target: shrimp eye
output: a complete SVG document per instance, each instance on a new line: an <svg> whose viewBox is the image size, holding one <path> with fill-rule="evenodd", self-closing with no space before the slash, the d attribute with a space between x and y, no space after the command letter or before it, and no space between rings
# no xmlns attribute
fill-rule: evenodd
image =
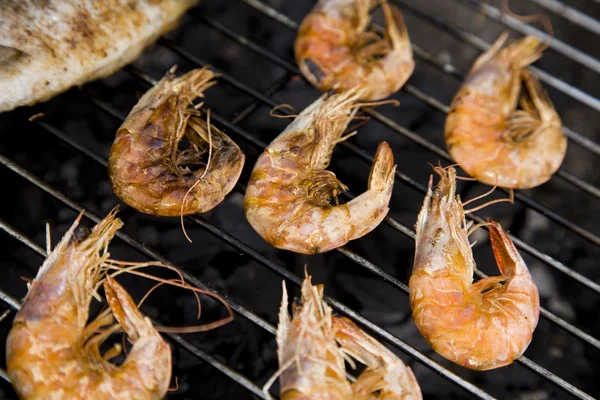
<svg viewBox="0 0 600 400"><path fill-rule="evenodd" d="M317 82L320 82L325 76L325 75L322 70L312 59L308 58L304 59L304 64L309 71L311 75L315 78Z"/></svg>
<svg viewBox="0 0 600 400"><path fill-rule="evenodd" d="M72 236L71 242L80 242L86 239L91 233L91 229L88 227L83 225L79 225L74 231L73 234L73 238Z"/></svg>

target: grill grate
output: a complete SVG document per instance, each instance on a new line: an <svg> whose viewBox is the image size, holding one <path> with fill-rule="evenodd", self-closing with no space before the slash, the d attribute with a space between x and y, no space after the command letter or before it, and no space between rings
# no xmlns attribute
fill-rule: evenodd
<svg viewBox="0 0 600 400"><path fill-rule="evenodd" d="M272 97L299 75L299 70L293 62L265 48L218 21L192 10L190 14L194 21L209 28L285 71L285 76L278 78L264 91L255 89L228 73L213 66L221 75L220 81L252 99L249 104L231 118L211 110L212 121L223 128L239 143L240 138L251 146L250 151L260 152L267 144L258 136L241 127L242 123L249 118L262 106L273 107L281 103ZM494 399L488 392L460 375L455 368L434 355L429 356L391 332L384 329L337 300L326 296L326 301L337 311L354 319L358 324L420 363L477 398ZM202 216L193 216L186 219L237 251L289 282L299 285L302 279L271 257L267 257L255 247ZM200 279L189 269L171 261L127 233L120 232L116 235L128 245L147 257L159 260L179 269L186 278L199 288L210 290L222 296L237 314L271 334L275 332L273 324L212 285ZM172 342L221 372L260 398L264 397L258 385L231 366L208 353L184 337L170 333L167 336ZM523 240L511 235L517 247L524 253L590 290L595 295L600 294L600 284L552 257ZM516 193L517 202L596 246L600 246L600 237L545 205L522 193ZM403 0L396 0L402 10L436 26L480 50L486 50L490 44L470 33L449 23L443 17L429 14L418 6L409 4ZM0 162L18 176L52 197L64 206L78 212L84 207L32 173L20 162L0 154ZM378 111L368 110L367 115L393 133L405 138L446 161L451 161L447 153L441 148L409 128L395 122ZM69 135L43 117L35 120L35 124L101 167L106 167L106 158L73 135ZM332 253L340 254L401 292L408 294L408 286L391 273L366 259L348 245ZM528 358L522 357L516 362L564 390L565 394L584 399L592 399L590 395ZM600 100L537 68L536 72L545 83L593 109L600 111ZM540 316L593 348L594 353L600 350L600 341L544 307ZM294 32L298 24L260 0L240 0L260 13L266 19L271 19ZM416 58L461 81L465 74L451 63L440 61L432 54L414 45ZM596 200L600 198L600 190L561 167L553 180L558 179L585 193ZM92 94L84 89L77 90L77 94L119 123L126 117L122 110ZM194 66L204 66L208 63L188 51L177 41L166 37L159 40L158 45L174 53ZM520 32L528 26L499 15L496 8L470 0L454 0L482 11L490 17ZM0 228L19 242L41 256L45 256L45 251L33 240L7 222L0 220ZM447 105L408 83L402 90L444 115ZM600 152L600 145L567 127L566 133L570 141L597 156ZM572 47L557 47L564 55L596 71L596 59ZM370 152L355 144L344 142L338 146L352 157L363 161L365 171L372 160ZM396 174L397 181L414 190L421 199L426 189L424 180L416 179L398 170ZM155 82L154 77L139 67L131 65L123 69L144 85L144 90ZM389 215L383 223L412 240L415 231ZM0 282L0 300L13 310L18 309L20 302ZM244 174L236 186L237 193L244 193ZM87 210L85 216L96 223L101 217ZM249 156L245 170L252 169L254 160ZM553 0L530 0L536 3L554 4ZM120 213L122 218L131 211L124 207ZM470 216L475 222L483 222L482 217ZM426 394L428 383L420 380L423 389ZM307 258L298 256L296 261L304 262ZM2 314L7 321L10 310ZM482 272L477 271L479 278L487 276ZM275 321L275 315L270 315L269 320Z"/></svg>

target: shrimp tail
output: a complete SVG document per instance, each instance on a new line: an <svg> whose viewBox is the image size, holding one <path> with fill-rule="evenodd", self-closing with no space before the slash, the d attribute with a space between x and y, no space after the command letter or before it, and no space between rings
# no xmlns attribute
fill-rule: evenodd
<svg viewBox="0 0 600 400"><path fill-rule="evenodd" d="M154 328L149 318L143 316L132 299L123 287L108 275L104 284L107 301L116 319L134 345L126 360L121 367L118 373L124 380L123 375L130 375L136 378L157 393L165 394L168 390L171 377L171 352L169 344L165 342Z"/></svg>
<svg viewBox="0 0 600 400"><path fill-rule="evenodd" d="M532 36L527 36L510 45L507 49L509 56L519 68L523 68L533 63L542 57L542 42L539 38Z"/></svg>
<svg viewBox="0 0 600 400"><path fill-rule="evenodd" d="M507 40L509 35L509 31L504 31L496 40L491 47L479 56L472 65L470 73L478 70L490 60L501 50L503 45L505 44Z"/></svg>
<svg viewBox="0 0 600 400"><path fill-rule="evenodd" d="M394 163L394 157L391 149L388 143L384 141L378 147L370 173L368 184L368 189L376 191L390 191L393 186L395 174L396 166Z"/></svg>
<svg viewBox="0 0 600 400"><path fill-rule="evenodd" d="M404 21L403 15L397 7L389 4L387 0L383 0L381 4L386 24L386 34L389 41L394 49L406 49L408 55L412 55L412 48L410 44L410 40L407 27Z"/></svg>
<svg viewBox="0 0 600 400"><path fill-rule="evenodd" d="M527 69L523 69L521 72L521 78L525 85L529 97L523 96L521 98L521 105L530 115L539 115L541 119L545 119L550 116L557 118L559 117L555 111L553 103L547 93L543 88L539 80L532 72Z"/></svg>
<svg viewBox="0 0 600 400"><path fill-rule="evenodd" d="M520 255L512 241L508 235L502 228L499 223L489 218L487 220L489 226L490 240L495 258L501 274L509 278L519 274L524 274L529 275L529 272L525 265L524 261Z"/></svg>
<svg viewBox="0 0 600 400"><path fill-rule="evenodd" d="M527 36L503 48L509 36L509 31L504 31L492 45L490 48L477 58L472 67L470 73L478 70L486 64L500 52L505 52L509 61L519 69L526 67L541 58L543 48L541 40L533 36Z"/></svg>
<svg viewBox="0 0 600 400"><path fill-rule="evenodd" d="M399 398L410 400L422 399L421 389L411 369L403 364L399 358L380 343L362 330L352 321L344 317L333 317L333 328L335 332L335 339L345 353L367 366L367 368L352 385L355 398L360 399L371 399L373 394L380 393L381 399L388 398L392 399Z"/></svg>

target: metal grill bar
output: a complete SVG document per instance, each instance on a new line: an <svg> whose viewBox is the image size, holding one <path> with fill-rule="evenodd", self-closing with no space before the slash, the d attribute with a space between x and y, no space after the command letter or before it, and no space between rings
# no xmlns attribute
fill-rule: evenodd
<svg viewBox="0 0 600 400"><path fill-rule="evenodd" d="M482 12L487 16L507 27L524 35L529 35L537 37L548 43L550 39L549 35L509 15L504 14L498 9L484 2L480 2L476 0L454 0L464 4L468 7L477 11ZM600 73L600 61L593 57L556 38L552 38L549 47L595 72Z"/></svg>
<svg viewBox="0 0 600 400"><path fill-rule="evenodd" d="M409 3L405 0L391 0L396 3L401 4L403 8L422 19L427 21L434 25L438 26L450 34L462 41L482 51L486 51L491 45L491 44L462 28L448 22L444 17L437 15L429 14L414 6L415 3ZM600 111L600 99L597 98L573 86L534 66L528 68L538 76L540 80L597 111Z"/></svg>
<svg viewBox="0 0 600 400"><path fill-rule="evenodd" d="M360 256L354 253L347 249L343 248L344 249L339 249L340 252L353 260L357 262L361 265L372 271L379 272L383 272L377 267ZM134 75L141 79L145 82L150 85L156 83L156 80L134 67L126 67L126 69ZM528 368L532 365L536 367L530 369L534 372L538 373L540 376L547 377L549 372L542 367L530 361L526 358L524 358L524 365ZM550 380L564 389L570 391L569 384L565 381L550 373L551 378ZM218 228L208 225L207 227L207 223L200 218L194 218L190 218L214 234L218 233ZM337 308L340 312L346 313L351 312L349 315L354 316L353 312L345 308ZM396 280L397 283L399 283L401 288L403 287L405 293L407 293L407 289L405 285ZM259 141L255 140L258 144L260 148L264 148L266 144ZM240 130L237 128L228 123L229 127L233 130ZM388 283L394 283L388 279L387 280L385 275L381 275ZM252 248L248 248L246 244L247 249L243 249L237 248L245 252L245 251L249 249L253 250ZM331 303L332 307L336 308L335 302ZM280 273L281 271L274 269L275 273ZM285 278L289 278L289 275L281 275ZM228 245L229 244L235 245L231 242L227 241ZM221 240L224 237L217 235ZM576 389L574 394L577 394L578 389ZM229 235L223 232L222 232L222 235ZM301 284L298 277L298 284ZM256 254L261 255L257 251ZM272 267L267 265L266 266L270 268ZM250 135L246 133L247 136L251 136ZM337 307L344 307L338 305ZM550 319L554 322L556 320ZM101 165L105 165L104 163ZM566 386L563 384L564 382ZM233 238L232 236L229 237ZM555 318L559 319L558 317Z"/></svg>
<svg viewBox="0 0 600 400"><path fill-rule="evenodd" d="M539 6L551 11L557 15L567 20L572 23L584 28L595 34L600 35L600 22L584 13L560 1L554 0L527 0Z"/></svg>
<svg viewBox="0 0 600 400"><path fill-rule="evenodd" d="M495 399L484 391L460 377L420 352L400 339L374 324L342 304L325 296L324 299L337 311L352 318L360 324L392 344L421 363L480 399ZM137 250L151 258L158 260L179 270L185 278L198 287L215 293L222 297L234 310L247 319L271 333L276 334L273 326L209 285L200 281L181 267L175 265L160 255L123 232L116 232L118 237ZM216 237L237 250L248 255L256 261L297 286L301 286L302 280L268 258L264 256L245 243L210 223L201 217L185 217L197 224ZM70 208L78 212L82 210L81 206L67 198L61 193L17 164L0 154L0 163L45 192L49 194ZM96 223L100 221L99 217L86 210L85 216Z"/></svg>
<svg viewBox="0 0 600 400"><path fill-rule="evenodd" d="M6 382L10 383L10 381L6 372L4 369L0 368L0 378L4 379Z"/></svg>
<svg viewBox="0 0 600 400"><path fill-rule="evenodd" d="M179 334L165 333L167 337L190 353L204 361L253 393L261 398L266 399L260 388L241 374L237 372L202 350L190 342L182 338ZM14 238L29 248L38 255L45 259L47 255L46 251L29 238L16 230L11 225L0 219L0 228ZM6 296L12 300L10 303L5 300L3 296L0 295L2 300L6 302L15 312L20 308L21 302L7 295ZM10 382L7 376L6 380Z"/></svg>
<svg viewBox="0 0 600 400"><path fill-rule="evenodd" d="M596 245L600 246L600 236L590 232L578 226L567 219L561 216L546 206L518 192L514 194L516 199L555 222L576 233ZM408 138L419 145L443 158L448 162L452 162L451 158L445 151L413 132L399 125L375 110L368 110L366 113L396 132ZM268 51L247 39L233 32L227 28L223 33L234 40L262 56L268 55L269 59L275 57L280 59L278 65L286 65L290 73L301 74L297 67L293 66L276 55ZM600 199L600 190L597 188L584 182L585 189ZM224 25L212 22L210 26L220 30ZM414 92L419 90L410 85L406 85ZM560 169L556 174L565 179ZM185 53L179 53L182 57L187 58ZM441 108L447 107L436 101ZM271 9L270 16L277 11ZM188 58L188 61L194 62L194 58ZM567 177L568 182L577 185L574 181L570 181ZM278 19L276 20L280 22L286 19ZM266 104L273 106L271 102ZM501 189L506 193L509 191ZM246 3L247 0L240 0ZM263 11L262 6L259 11ZM260 98L261 101L265 100Z"/></svg>

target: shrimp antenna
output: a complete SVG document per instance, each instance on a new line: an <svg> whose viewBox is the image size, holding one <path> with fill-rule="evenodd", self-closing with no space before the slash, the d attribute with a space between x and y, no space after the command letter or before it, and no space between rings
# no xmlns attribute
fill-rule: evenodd
<svg viewBox="0 0 600 400"><path fill-rule="evenodd" d="M212 140L210 118L210 108L207 111L207 122L209 150L208 159L204 172L200 178L190 187L184 196L181 204L180 213L180 219L182 230L185 236L190 243L192 243L191 237L190 239L185 228L183 216L183 210L187 197L194 188L200 183L207 173L209 169L210 163L212 156Z"/></svg>
<svg viewBox="0 0 600 400"><path fill-rule="evenodd" d="M292 105L288 104L281 104L272 108L269 113L271 117L279 118L283 119L290 118L295 118L299 115L297 111ZM290 115L286 115L276 114L274 113L280 109L286 109L292 112L292 114Z"/></svg>
<svg viewBox="0 0 600 400"><path fill-rule="evenodd" d="M274 383L279 376L297 360L293 357L292 357L272 375L262 388L262 392L266 395L269 400L273 400L272 396L270 395L268 391L270 388Z"/></svg>
<svg viewBox="0 0 600 400"><path fill-rule="evenodd" d="M467 236L469 236L476 230L481 227L491 225L491 223L489 222L481 222L471 227L467 232ZM476 242L475 242L470 246L472 247Z"/></svg>
<svg viewBox="0 0 600 400"><path fill-rule="evenodd" d="M179 282L179 280L172 279L164 282L159 282L152 287L152 288L148 290L141 300L138 302L137 307L140 308L144 301L149 297L152 292L162 285L174 282ZM201 315L201 305L198 293L194 291L195 292L193 292L196 298L198 309L197 318L199 319ZM185 283L183 280L180 282Z"/></svg>
<svg viewBox="0 0 600 400"><path fill-rule="evenodd" d="M398 106L401 104L398 100L394 99L387 99L389 100L384 100L372 102L358 102L349 108L362 107L376 107L382 105L389 104L393 104L394 106Z"/></svg>
<svg viewBox="0 0 600 400"><path fill-rule="evenodd" d="M353 120L358 120L360 121L345 130L348 132L356 131L359 128L364 125L371 120L371 117L367 116L355 116L354 115Z"/></svg>
<svg viewBox="0 0 600 400"><path fill-rule="evenodd" d="M123 273L126 273L142 277L159 282L160 284L153 287L148 291L151 292L161 285L166 284L190 290L194 292L198 301L199 307L198 317L200 314L200 305L198 295L200 293L216 299L224 305L229 315L217 321L197 326L183 327L154 326L157 331L165 333L190 333L207 331L224 325L232 321L234 317L232 309L226 301L220 296L207 290L197 288L185 282L184 278L181 272L173 267L162 263L152 262L127 263L116 260L108 260L104 268L116 270L109 276L114 277ZM171 270L178 274L180 279L164 279L136 270L144 267L162 267ZM140 305L148 297L147 293L140 302ZM98 286L102 284L103 279L98 282Z"/></svg>
<svg viewBox="0 0 600 400"><path fill-rule="evenodd" d="M548 16L544 14L536 14L525 16L519 15L510 10L508 3L509 3L509 0L503 0L501 6L502 12L522 22L531 23L536 21L541 20L548 35L549 39L547 43L539 51L540 53L550 47L554 36L552 25L550 20Z"/></svg>
<svg viewBox="0 0 600 400"><path fill-rule="evenodd" d="M508 202L514 205L514 192L512 188L509 191L509 199L498 199L487 202L479 206L466 210L464 210L464 214L468 214L479 210L488 206L492 204L503 202ZM496 171L490 166L495 175L495 182L494 186L490 190L485 193L467 201L462 204L465 206L472 202L486 197L494 192L498 186L497 184L498 180L498 176Z"/></svg>
<svg viewBox="0 0 600 400"><path fill-rule="evenodd" d="M168 391L175 391L179 390L178 378L179 377L175 376L175 387L173 388L169 388Z"/></svg>

